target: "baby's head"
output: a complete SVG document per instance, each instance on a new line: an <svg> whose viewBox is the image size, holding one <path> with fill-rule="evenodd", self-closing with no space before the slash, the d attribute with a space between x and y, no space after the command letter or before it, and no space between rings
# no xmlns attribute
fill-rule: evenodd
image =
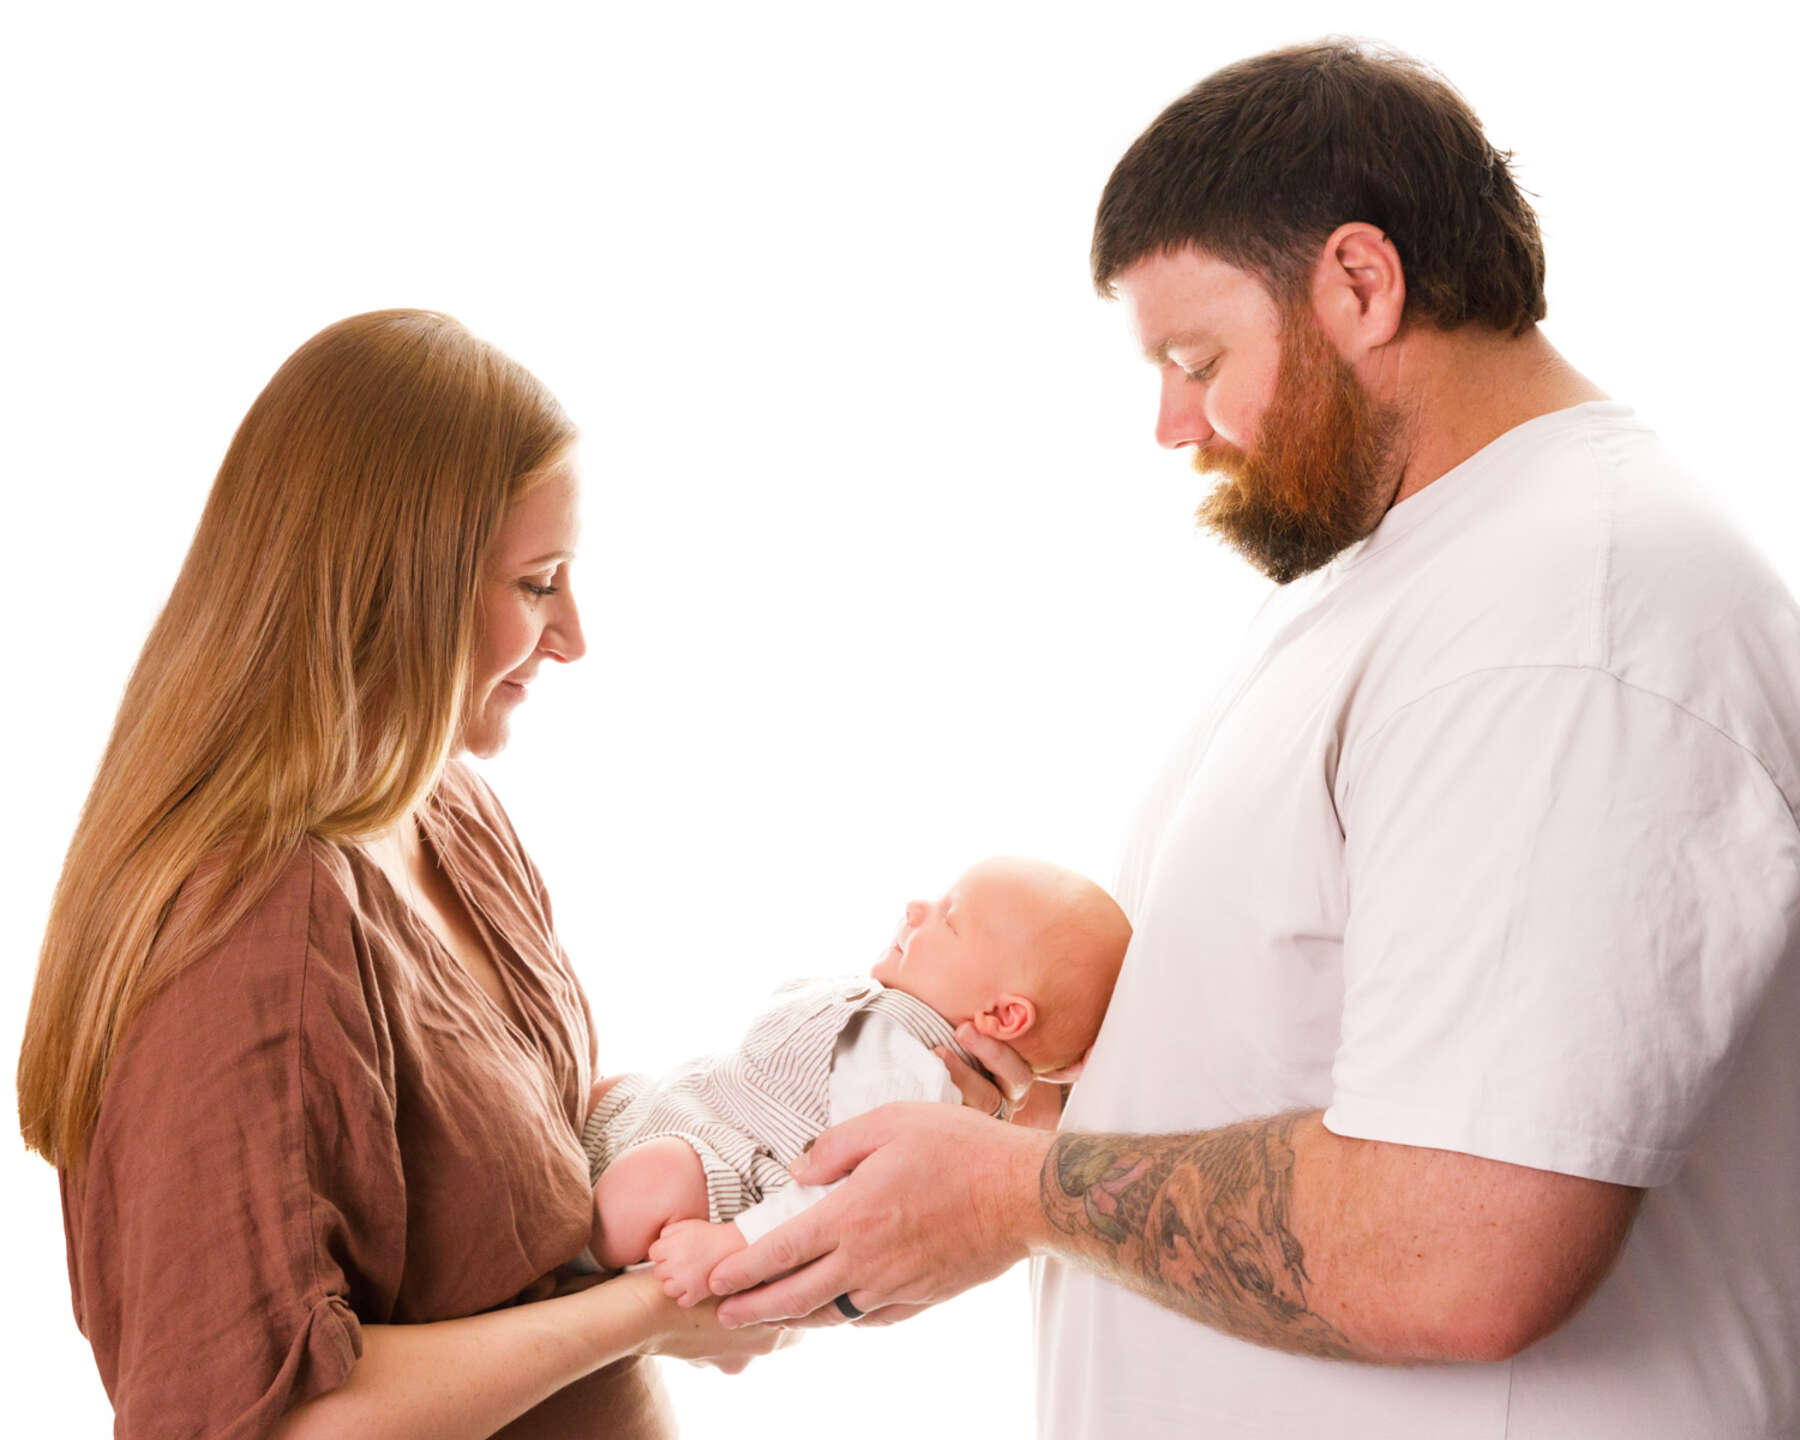
<svg viewBox="0 0 1800 1440"><path fill-rule="evenodd" d="M1122 910L1103 889L1078 874L1043 862L1009 857L983 861L964 873L938 901L910 901L894 941L872 970L874 979L925 1002L954 1024L970 1020L982 1034L1007 1042L1038 1072L1057 1071L1080 1060L1094 1040L1107 1007L1131 931Z"/></svg>

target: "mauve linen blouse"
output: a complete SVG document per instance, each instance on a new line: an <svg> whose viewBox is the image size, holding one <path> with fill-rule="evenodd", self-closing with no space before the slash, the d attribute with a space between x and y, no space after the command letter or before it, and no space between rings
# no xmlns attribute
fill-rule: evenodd
<svg viewBox="0 0 1800 1440"><path fill-rule="evenodd" d="M548 1297L559 1289L557 1271L587 1245L592 1205L578 1133L593 1072L594 1036L584 995L554 935L545 888L491 791L466 765L451 763L432 798L427 836L466 904L525 1027L521 1030L395 894L380 869L356 850L308 839L268 894L224 942L154 996L131 1024L112 1064L86 1167L63 1175L63 1204L75 1318L93 1347L121 1437L263 1437L291 1408L342 1383L362 1351L361 1325L439 1321ZM629 1358L573 1384L498 1433L503 1436L665 1440L675 1429L652 1365ZM164 935L182 922L179 900Z"/></svg>

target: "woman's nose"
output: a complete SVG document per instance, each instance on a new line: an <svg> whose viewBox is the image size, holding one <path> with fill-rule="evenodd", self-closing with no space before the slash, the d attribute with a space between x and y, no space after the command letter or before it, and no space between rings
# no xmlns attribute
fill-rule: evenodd
<svg viewBox="0 0 1800 1440"><path fill-rule="evenodd" d="M576 661L586 653L586 642L577 607L573 595L565 593L564 602L559 612L545 631L540 644L565 663Z"/></svg>

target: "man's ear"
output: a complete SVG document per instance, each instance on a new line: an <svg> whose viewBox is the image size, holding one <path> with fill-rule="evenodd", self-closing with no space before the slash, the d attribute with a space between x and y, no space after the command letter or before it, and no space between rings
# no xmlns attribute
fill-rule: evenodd
<svg viewBox="0 0 1800 1440"><path fill-rule="evenodd" d="M1010 994L1000 997L973 1017L973 1023L979 1034L1008 1043L1027 1034L1036 1024L1036 1006L1034 1001L1027 997Z"/></svg>
<svg viewBox="0 0 1800 1440"><path fill-rule="evenodd" d="M1400 330L1405 307L1406 287L1403 263L1393 242L1377 227L1362 221L1340 226L1323 245L1313 276L1311 302L1321 330L1343 357L1354 366L1367 352L1393 340Z"/></svg>

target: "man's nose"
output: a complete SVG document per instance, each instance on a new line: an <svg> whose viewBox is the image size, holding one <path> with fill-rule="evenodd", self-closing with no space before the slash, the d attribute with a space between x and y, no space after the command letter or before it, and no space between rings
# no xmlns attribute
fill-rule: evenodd
<svg viewBox="0 0 1800 1440"><path fill-rule="evenodd" d="M1191 382L1179 368L1171 365L1165 368L1155 431L1156 441L1161 447L1173 449L1188 445L1204 445L1215 433L1205 417L1203 388Z"/></svg>

